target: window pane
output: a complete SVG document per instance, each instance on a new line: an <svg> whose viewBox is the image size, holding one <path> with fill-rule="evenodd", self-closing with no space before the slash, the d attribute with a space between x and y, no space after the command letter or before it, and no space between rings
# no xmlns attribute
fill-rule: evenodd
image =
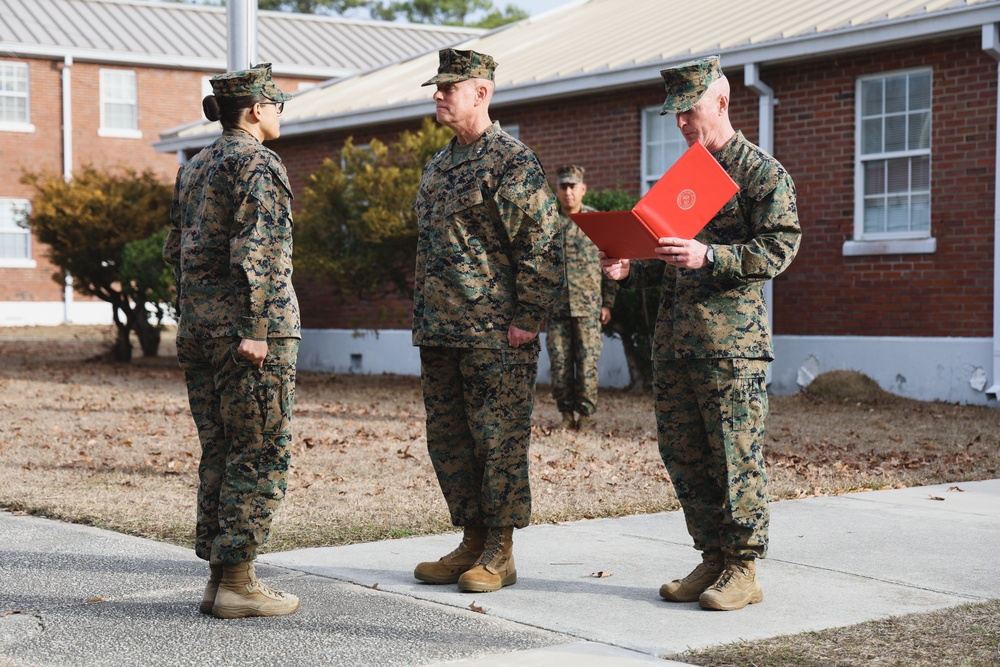
<svg viewBox="0 0 1000 667"><path fill-rule="evenodd" d="M135 99L135 80L134 73L127 71L104 70L104 79L103 77L104 89L103 91L106 98L122 101L131 101Z"/></svg>
<svg viewBox="0 0 1000 667"><path fill-rule="evenodd" d="M0 91L18 92L23 93L27 91L27 66L23 64L18 64L8 64L0 67Z"/></svg>
<svg viewBox="0 0 1000 667"><path fill-rule="evenodd" d="M914 195L911 201L911 220L910 227L912 231L930 232L930 200L929 195Z"/></svg>
<svg viewBox="0 0 1000 667"><path fill-rule="evenodd" d="M28 98L27 94L28 70L26 64L18 63L9 63L0 66L0 122L28 123Z"/></svg>
<svg viewBox="0 0 1000 667"><path fill-rule="evenodd" d="M906 150L906 116L899 115L895 116L886 117L885 122L885 145L884 149L886 152Z"/></svg>
<svg viewBox="0 0 1000 667"><path fill-rule="evenodd" d="M0 200L0 258L7 259L30 259L30 232L19 224L25 218L25 212L31 204L28 200Z"/></svg>
<svg viewBox="0 0 1000 667"><path fill-rule="evenodd" d="M7 199L5 200L0 200L0 231L5 231L16 230L23 231L26 229L19 224L24 220L26 211L30 205L29 200L21 200Z"/></svg>
<svg viewBox="0 0 1000 667"><path fill-rule="evenodd" d="M687 145L680 130L676 126L673 117L660 116L658 108L643 109L642 116L643 130L645 142L642 148L642 169L644 180L654 184L687 149Z"/></svg>
<svg viewBox="0 0 1000 667"><path fill-rule="evenodd" d="M645 172L648 174L662 174L665 170L662 145L650 145L647 149L647 160Z"/></svg>
<svg viewBox="0 0 1000 667"><path fill-rule="evenodd" d="M909 111L930 110L930 92L931 78L929 72L910 75L909 88Z"/></svg>
<svg viewBox="0 0 1000 667"><path fill-rule="evenodd" d="M879 160L877 161L864 163L865 179L864 195L882 194L885 192L884 184L885 178L885 161Z"/></svg>
<svg viewBox="0 0 1000 667"><path fill-rule="evenodd" d="M107 127L115 129L136 129L135 114L135 109L132 105L122 104L108 104L106 107L106 114L105 118Z"/></svg>
<svg viewBox="0 0 1000 667"><path fill-rule="evenodd" d="M909 191L909 159L896 159L887 161L887 167L888 171L887 180L887 192L892 193L904 193Z"/></svg>
<svg viewBox="0 0 1000 667"><path fill-rule="evenodd" d="M869 80L862 83L862 114L866 116L873 115L880 115L882 112L882 93L883 89L881 80Z"/></svg>
<svg viewBox="0 0 1000 667"><path fill-rule="evenodd" d="M929 148L930 142L930 112L919 112L911 115L909 121L908 149L912 150Z"/></svg>
<svg viewBox="0 0 1000 667"><path fill-rule="evenodd" d="M24 98L16 98L0 97L0 121L16 123L27 122L27 100Z"/></svg>
<svg viewBox="0 0 1000 667"><path fill-rule="evenodd" d="M881 197L874 199L866 199L865 203L864 218L864 229L865 233L881 233L885 231L885 214L884 201Z"/></svg>
<svg viewBox="0 0 1000 667"><path fill-rule="evenodd" d="M29 236L24 233L10 233L0 232L0 258L7 259L30 259Z"/></svg>
<svg viewBox="0 0 1000 667"><path fill-rule="evenodd" d="M860 162L860 175L865 199L862 206L861 235L908 235L930 234L930 182L931 100L930 96L931 72L924 71L862 81L861 117L857 119L861 126L859 156L886 154L892 159ZM878 109L875 101L881 93L882 108Z"/></svg>
<svg viewBox="0 0 1000 667"><path fill-rule="evenodd" d="M109 129L130 130L137 129L136 84L135 73L131 71L117 70L101 70L101 98L104 113L103 126Z"/></svg>
<svg viewBox="0 0 1000 667"><path fill-rule="evenodd" d="M651 143L658 143L663 141L663 131L664 121L657 115L653 115L653 113L647 112L647 140Z"/></svg>
<svg viewBox="0 0 1000 667"><path fill-rule="evenodd" d="M862 130L862 154L882 153L882 118L880 117L863 121Z"/></svg>
<svg viewBox="0 0 1000 667"><path fill-rule="evenodd" d="M893 196L888 198L886 221L886 232L907 232L910 228L909 201L909 197L904 196Z"/></svg>
<svg viewBox="0 0 1000 667"><path fill-rule="evenodd" d="M930 178L930 159L926 156L919 156L911 159L911 187L913 191L928 191L930 186L929 182Z"/></svg>
<svg viewBox="0 0 1000 667"><path fill-rule="evenodd" d="M907 77L898 76L885 79L885 113L898 113L906 111L907 97Z"/></svg>

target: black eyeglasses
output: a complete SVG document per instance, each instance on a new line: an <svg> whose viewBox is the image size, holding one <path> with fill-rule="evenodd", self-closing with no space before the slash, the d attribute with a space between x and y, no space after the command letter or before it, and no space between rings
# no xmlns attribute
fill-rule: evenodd
<svg viewBox="0 0 1000 667"><path fill-rule="evenodd" d="M284 102L276 102L270 101L268 102L263 102L257 103L263 105L275 105L278 116L283 113Z"/></svg>

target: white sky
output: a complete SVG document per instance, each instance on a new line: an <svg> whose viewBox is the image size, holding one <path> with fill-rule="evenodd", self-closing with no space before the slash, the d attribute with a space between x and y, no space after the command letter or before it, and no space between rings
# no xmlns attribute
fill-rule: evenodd
<svg viewBox="0 0 1000 667"><path fill-rule="evenodd" d="M501 9L505 8L508 4L512 4L526 11L531 15L535 15L549 10L573 0L494 0L494 5Z"/></svg>
<svg viewBox="0 0 1000 667"><path fill-rule="evenodd" d="M494 6L502 10L508 5L512 4L526 11L530 15L536 15L575 0L493 0ZM181 0L189 4L209 4L216 5L221 4L220 0ZM358 12L349 12L344 16L350 16Z"/></svg>

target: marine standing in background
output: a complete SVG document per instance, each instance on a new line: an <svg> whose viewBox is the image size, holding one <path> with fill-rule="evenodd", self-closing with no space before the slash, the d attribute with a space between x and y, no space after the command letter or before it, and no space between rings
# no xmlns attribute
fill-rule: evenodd
<svg viewBox="0 0 1000 667"><path fill-rule="evenodd" d="M603 343L601 327L609 321L618 284L602 273L597 247L571 219L569 214L595 210L581 203L588 188L584 179L585 170L581 166L565 165L557 171L557 196L560 206L560 227L564 251L564 286L560 297L546 316L546 348L549 355L552 393L562 417L561 428L585 431L594 430L593 416L596 410L599 378L597 366Z"/></svg>
<svg viewBox="0 0 1000 667"><path fill-rule="evenodd" d="M773 351L763 290L765 282L787 269L797 252L801 236L793 179L775 159L734 130L729 117L730 86L715 55L661 71L667 94L660 114L673 114L689 146L698 141L710 151L741 189L693 240L664 237L656 251L659 259L635 261L602 257L605 273L631 287L662 287L653 344L654 392L660 453L683 508L688 529L703 560L688 576L662 585L659 594L668 601L697 601L705 609L734 610L764 599L756 574L756 560L766 557L769 515L762 444L768 404L765 376Z"/></svg>
<svg viewBox="0 0 1000 667"><path fill-rule="evenodd" d="M170 215L173 225L164 248L164 259L175 268L179 315L177 349L202 450L199 477L195 554L210 563L210 576L199 610L223 618L284 615L295 612L301 604L296 596L271 589L256 577L253 563L259 547L266 541L274 512L285 495L291 443L291 422L300 331L299 309L292 283L292 195L284 166L277 155L261 143L280 136L280 115L289 96L277 88L271 78L269 63L211 78L213 93L202 101L206 116L223 124L222 136L187 162L178 173Z"/></svg>
<svg viewBox="0 0 1000 667"><path fill-rule="evenodd" d="M531 506L527 456L540 345L537 330L562 285L562 253L557 237L558 211L542 167L533 152L489 119L489 105L494 89L495 60L490 56L472 51L440 50L438 74L422 85L435 85L436 120L454 131L456 136L425 165L415 203L418 225L412 344L419 346L429 454L454 524L463 527L463 540L456 549L439 560L417 564L413 576L431 584L457 583L461 591L492 592L517 581L512 548L513 529L529 525Z"/></svg>

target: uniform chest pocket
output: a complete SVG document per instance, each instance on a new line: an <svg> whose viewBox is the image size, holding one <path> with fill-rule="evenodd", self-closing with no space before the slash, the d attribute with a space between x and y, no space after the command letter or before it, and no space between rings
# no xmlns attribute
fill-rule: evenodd
<svg viewBox="0 0 1000 667"><path fill-rule="evenodd" d="M707 243L738 244L747 242L751 235L751 230L745 210L746 202L738 195L729 200L704 230L706 237L703 242Z"/></svg>
<svg viewBox="0 0 1000 667"><path fill-rule="evenodd" d="M477 188L473 187L458 191L450 192L443 192L439 195L443 201L440 201L437 208L440 217L449 218L456 216L464 216L468 214L469 209L476 209L482 206L484 202L482 192Z"/></svg>

